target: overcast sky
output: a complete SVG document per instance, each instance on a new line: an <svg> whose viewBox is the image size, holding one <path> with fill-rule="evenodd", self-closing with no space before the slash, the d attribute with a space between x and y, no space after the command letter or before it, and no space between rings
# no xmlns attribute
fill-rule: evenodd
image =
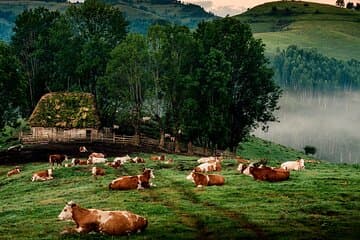
<svg viewBox="0 0 360 240"><path fill-rule="evenodd" d="M221 16L230 15L230 16L238 14L244 11L248 8L251 8L262 3L276 1L274 0L182 0L180 1L194 3L200 5L206 9L208 11L210 11L217 15ZM313 0L309 2L314 2L328 4L335 5L336 1L337 0ZM352 0L350 1L355 3L359 2L360 4L360 0ZM345 0L345 4L346 3L350 0Z"/></svg>

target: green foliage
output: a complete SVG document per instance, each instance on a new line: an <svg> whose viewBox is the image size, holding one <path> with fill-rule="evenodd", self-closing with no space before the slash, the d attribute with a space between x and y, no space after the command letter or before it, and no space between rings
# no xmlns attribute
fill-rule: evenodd
<svg viewBox="0 0 360 240"><path fill-rule="evenodd" d="M306 155L310 154L314 155L316 152L316 147L307 145L304 147L305 154L308 154Z"/></svg>
<svg viewBox="0 0 360 240"><path fill-rule="evenodd" d="M1 184L0 203L2 207L0 211L1 219L0 231L3 239L114 239L119 237L103 235L99 233L85 234L59 235L63 229L76 226L73 222L60 222L57 217L67 201L73 200L84 207L108 210L127 210L145 216L150 223L144 232L131 235L131 239L194 239L204 237L234 239L284 239L296 239L300 236L305 239L319 238L324 239L356 239L359 233L358 229L360 196L357 190L360 183L358 176L359 165L330 164L325 162L317 163L307 163L304 171L292 172L288 182L272 183L255 181L250 177L237 173L235 159L226 159L223 163L223 169L221 173L225 178L226 184L220 187L195 188L193 183L184 178L197 163L195 156L166 155L174 159L174 164L165 167L160 163L151 162L148 154L135 154L147 159L145 164L133 164L127 163L121 168L116 170L105 166L106 175L95 179L91 177L91 166L78 166L71 168L55 168L53 180L44 182L30 182L32 173L49 168L48 163L35 162L23 165L21 173L7 178L6 173L12 167L0 165L0 180ZM143 166L153 168L156 178L152 180L157 186L141 191L136 190L122 191L109 191L107 186L116 177L139 174ZM275 160L268 161L270 166L278 166L283 161L294 160L293 156L301 153L259 140L258 150L265 146ZM244 147L243 151L256 153L257 138ZM279 150L280 155L273 154ZM36 159L41 162L47 159Z"/></svg>
<svg viewBox="0 0 360 240"><path fill-rule="evenodd" d="M280 85L290 89L301 89L321 91L340 89L356 89L360 87L360 62L356 60L345 61L337 60L333 58L329 58L319 53L315 50L311 50L301 49L295 46L289 46L287 49L282 51L275 56L273 61L273 65L276 72L276 80Z"/></svg>
<svg viewBox="0 0 360 240"><path fill-rule="evenodd" d="M15 55L12 48L8 45L0 41L0 113L1 111L0 120L0 130L7 123L14 121L19 117L20 111L22 109L26 106L25 96L26 84L20 64L19 60Z"/></svg>
<svg viewBox="0 0 360 240"><path fill-rule="evenodd" d="M220 20L200 24L195 34L196 38L201 42L201 47L205 54L209 54L213 48L223 53L226 60L231 64L230 79L227 89L231 100L223 108L227 111L229 115L226 126L229 128L229 135L225 144L234 149L240 141L249 133L251 129L256 128L260 122L265 124L269 121L274 121L275 119L273 112L277 107L277 102L281 94L281 90L271 79L273 74L272 70L267 67L268 61L264 55L264 46L261 41L254 39L249 26L234 18L227 17Z"/></svg>

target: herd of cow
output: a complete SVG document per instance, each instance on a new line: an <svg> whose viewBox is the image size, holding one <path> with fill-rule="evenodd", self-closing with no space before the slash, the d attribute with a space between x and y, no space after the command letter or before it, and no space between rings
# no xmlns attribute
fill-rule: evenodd
<svg viewBox="0 0 360 240"><path fill-rule="evenodd" d="M148 223L147 219L131 212L125 211L104 211L96 209L84 209L72 201L67 203L58 217L61 220L73 220L76 224L77 228L64 230L63 233L87 233L93 231L113 235L124 235L142 231L146 228ZM275 182L289 179L291 170L301 170L305 168L303 159L283 163L279 168L269 167L259 162L253 162L237 157L238 166L237 169L239 173L251 176L256 180ZM217 185L224 185L225 179L222 175L216 174L208 174L208 172L221 171L222 157L214 157L204 157L197 160L200 165L194 167L186 179L191 180L198 187ZM109 189L114 190L145 189L155 185L149 181L155 177L152 169L145 168L141 174L133 176L122 176L115 179L109 184ZM65 168L77 165L102 164L115 168L119 168L128 162L139 163L145 163L145 159L138 157L132 158L128 155L121 157L117 157L111 162L107 161L104 154L92 152L89 156L87 160L82 160L73 158L71 162L64 164ZM67 156L63 154L53 154L49 156L50 169L36 172L32 175L31 181L44 181L53 179L53 170L55 165L62 166L64 161L68 160ZM150 159L154 161L160 161L166 164L174 163L172 158L167 160L164 154L159 156L151 156ZM92 175L95 177L105 175L105 170L97 165L92 166ZM12 175L21 173L21 169L18 166L8 172L7 177ZM87 148L83 146L78 150L81 152L87 152Z"/></svg>

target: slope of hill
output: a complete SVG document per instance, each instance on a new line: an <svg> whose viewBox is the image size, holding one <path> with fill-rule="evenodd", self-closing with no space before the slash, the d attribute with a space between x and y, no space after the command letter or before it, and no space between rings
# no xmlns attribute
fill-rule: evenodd
<svg viewBox="0 0 360 240"><path fill-rule="evenodd" d="M105 3L111 4L119 8L124 14L127 20L130 24L130 31L144 33L151 24L158 22L169 22L187 26L190 28L195 28L200 21L216 18L213 14L206 12L204 9L197 5L191 4L184 4L175 0L143 0L139 1L133 0L104 0ZM20 0L15 1L7 0L0 0L0 40L9 41L16 16L26 9L30 9L38 7L44 7L53 10L65 11L69 4L64 0L42 0L44 1Z"/></svg>
<svg viewBox="0 0 360 240"><path fill-rule="evenodd" d="M329 5L298 1L279 1L260 5L242 14L235 17L245 22L250 24L256 38L261 38L266 45L266 50L269 55L275 54L278 49L284 49L293 44L303 48L317 48L319 52L327 56L343 60L348 60L353 58L359 60L360 58L360 11L341 8Z"/></svg>

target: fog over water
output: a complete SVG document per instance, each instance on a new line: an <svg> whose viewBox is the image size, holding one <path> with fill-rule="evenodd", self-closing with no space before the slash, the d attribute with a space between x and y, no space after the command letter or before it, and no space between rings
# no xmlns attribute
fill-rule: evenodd
<svg viewBox="0 0 360 240"><path fill-rule="evenodd" d="M360 91L354 91L350 92L340 92L324 94L310 94L305 92L297 93L284 92L280 102L281 109L276 114L281 122L275 122L270 124L268 132L264 132L260 130L255 130L255 135L259 137L301 150L307 145L315 146L317 150L316 157L333 162L360 163Z"/></svg>

